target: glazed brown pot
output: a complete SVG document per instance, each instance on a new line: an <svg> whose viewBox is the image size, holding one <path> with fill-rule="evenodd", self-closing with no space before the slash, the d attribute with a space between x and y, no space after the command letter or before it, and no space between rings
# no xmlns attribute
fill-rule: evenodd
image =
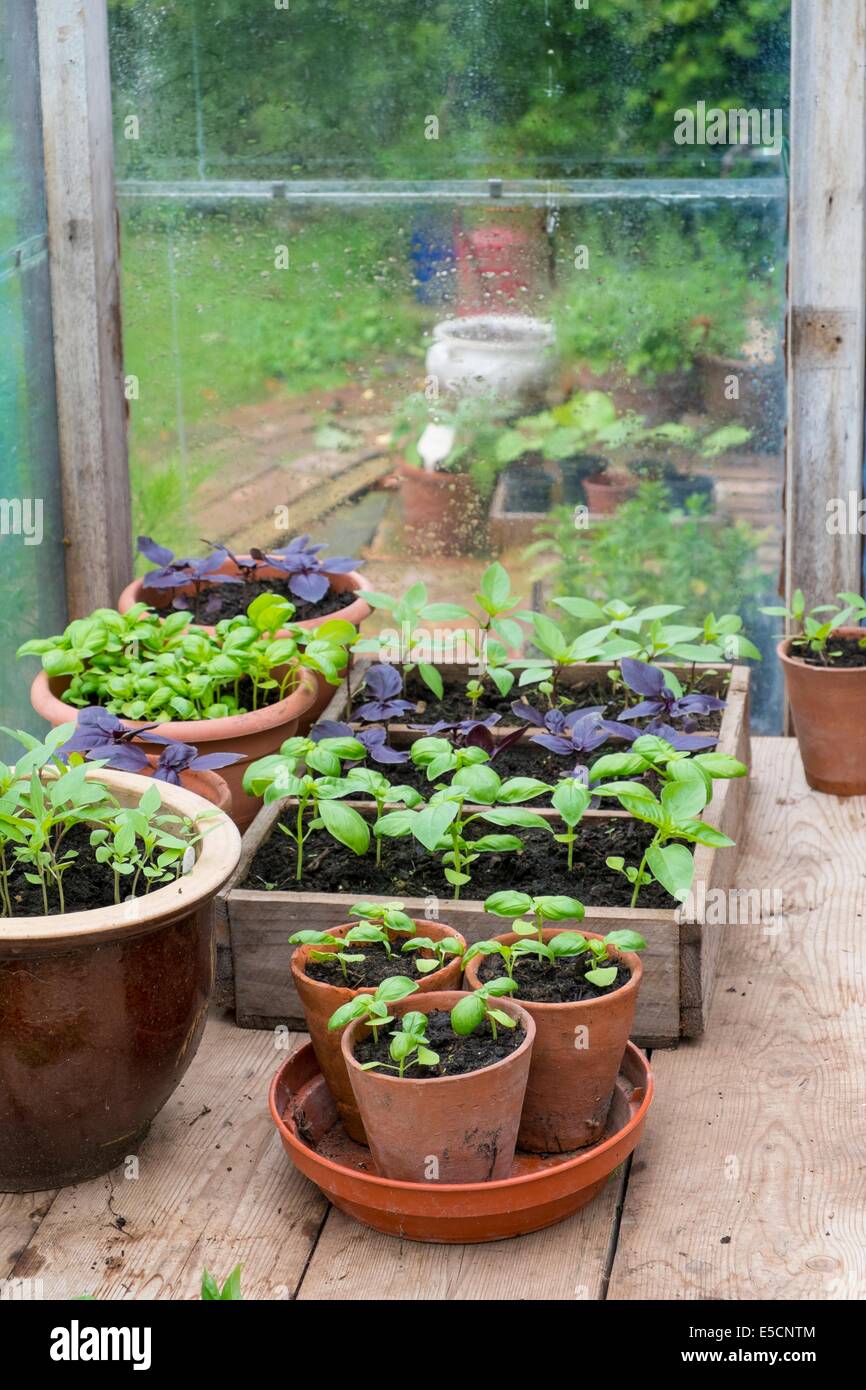
<svg viewBox="0 0 866 1390"><path fill-rule="evenodd" d="M866 794L866 667L839 669L815 667L791 655L791 638L778 643L777 652L784 671L786 688L807 782L815 790L839 796ZM859 627L842 627L833 635L859 639L866 637L866 629Z"/></svg>
<svg viewBox="0 0 866 1390"><path fill-rule="evenodd" d="M554 1153L575 1151L597 1142L603 1134L617 1076L631 1029L642 975L641 961L635 953L621 953L609 948L610 959L624 962L632 971L631 979L621 988L596 999L572 1003L536 1003L513 996L534 1019L537 1030L518 1141L520 1148L532 1152ZM466 965L465 986L472 989L480 987L479 967L484 957L476 957ZM509 932L492 938L510 946L521 938ZM548 928L543 931L544 941L573 928ZM582 932L587 939L603 939L595 933Z"/></svg>
<svg viewBox="0 0 866 1390"><path fill-rule="evenodd" d="M312 947L298 946L291 957L293 983L302 1002L312 1044L322 1073L335 1100L340 1118L349 1136L358 1143L366 1143L366 1137L347 1072L341 1046L342 1033L328 1030L328 1021L334 1012L360 993L374 993L373 989L354 990L315 980L306 974L305 965ZM459 989L462 975L462 963L459 957L453 958L441 969L426 975L416 974L410 957L406 956L406 975L418 981L419 991ZM463 937L447 925L415 919L416 934L438 940L447 937L455 939L465 948L466 944ZM357 923L349 923L333 929L331 934L342 937Z"/></svg>
<svg viewBox="0 0 866 1390"><path fill-rule="evenodd" d="M317 697L319 687L313 672L303 670L299 685L286 699L246 714L211 720L165 722L156 727L153 733L193 745L203 752L233 752L242 754L244 760L228 766L221 771L231 794L232 806L231 815L239 829L244 830L250 824L263 802L243 793L242 782L245 768L255 760L278 751L283 741L308 726L309 713ZM41 670L31 685L31 703L35 711L55 727L77 717L78 709L64 702L62 696L69 683L69 677L50 678ZM141 727L141 721L123 720L128 728Z"/></svg>
<svg viewBox="0 0 866 1390"><path fill-rule="evenodd" d="M173 1093L195 1055L205 1023L213 975L213 953L210 902L234 870L240 855L240 836L227 816L208 820L194 869L176 883L124 904L64 915L0 919L0 1192L47 1190L102 1174L137 1151L151 1121ZM101 770L92 773L125 805L136 804L151 782L136 775ZM166 809L196 819L214 808L186 790L163 784L160 788Z"/></svg>
<svg viewBox="0 0 866 1390"><path fill-rule="evenodd" d="M428 471L402 462L400 470L404 526L413 545L419 553L444 556L470 554L477 550L483 550L487 539L487 509L469 476L461 473Z"/></svg>
<svg viewBox="0 0 866 1390"><path fill-rule="evenodd" d="M625 502L635 495L637 484L628 474L603 473L583 479L583 485L590 512L603 515L611 515Z"/></svg>
<svg viewBox="0 0 866 1390"><path fill-rule="evenodd" d="M536 1027L529 1012L511 999L496 1000L496 1006L517 1020L526 1033L521 1043L511 1054L491 1066L463 1075L402 1080L387 1072L363 1070L354 1058L354 1047L370 1031L362 1019L346 1028L342 1042L343 1055L378 1174L393 1180L409 1182L429 1181L447 1184L498 1181L511 1174ZM411 1010L427 1013L451 1009L465 995L459 991L443 991L414 996L392 1006L391 1012L398 1017Z"/></svg>
<svg viewBox="0 0 866 1390"><path fill-rule="evenodd" d="M353 571L349 573L329 576L330 587L338 594L352 590L359 595L354 601L336 612L300 622L296 625L309 631L332 619L343 619L358 628L373 610L361 595L368 586L360 572ZM174 594L179 593L189 597L193 592L193 585L179 586L178 590L145 590L143 577L134 580L121 592L117 609L124 614L137 603L143 602L156 609L167 608ZM307 715L308 722L300 725L299 732L306 733L329 703L336 689L320 674L316 674L317 696ZM272 566L262 566L258 572L259 578L284 580L287 576ZM219 573L237 575L240 568L234 560L228 559L220 566ZM213 635L215 627L202 622L195 624ZM276 637L289 635L287 630L281 630ZM241 560L251 560L250 556L240 556Z"/></svg>

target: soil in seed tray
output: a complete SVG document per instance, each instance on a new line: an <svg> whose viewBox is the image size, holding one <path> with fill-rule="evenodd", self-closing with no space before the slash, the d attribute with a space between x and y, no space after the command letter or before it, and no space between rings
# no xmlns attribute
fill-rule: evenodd
<svg viewBox="0 0 866 1390"><path fill-rule="evenodd" d="M569 774L575 765L583 760L576 755L561 757L542 747L535 747L528 737L524 742L513 745L500 754L490 765L503 780L514 777L534 777L555 786L558 781ZM427 777L426 769L417 767L410 761L381 769L393 784L406 784L415 788L428 797L437 785L450 784L453 774L447 774L431 783ZM609 742L591 753L582 765L591 766L601 757L612 753L628 751L628 744L621 742Z"/></svg>
<svg viewBox="0 0 866 1390"><path fill-rule="evenodd" d="M415 963L418 958L423 958L422 952L401 953L401 941L410 940L408 936L396 939L390 957L383 946L375 943L351 943L351 954L363 955L365 960L357 962L346 962L346 978L335 958L334 963L307 960L305 972L311 979L345 988L354 989L377 986L384 980L393 976L408 976L415 979L418 974Z"/></svg>
<svg viewBox="0 0 866 1390"><path fill-rule="evenodd" d="M866 648L861 648L857 638L840 638L830 640L825 660L807 648L792 647L791 656L804 660L806 664L819 667L824 666L834 669L856 668L866 665ZM866 628L863 635L866 637Z"/></svg>
<svg viewBox="0 0 866 1390"><path fill-rule="evenodd" d="M627 864L637 866L654 833L652 826L622 818L616 820L584 822L575 849L573 872L567 870L565 846L557 845L548 832L534 829L519 832L525 848L519 853L481 854L472 866L472 881L461 890L463 900L483 899L504 887L534 894L572 895L588 906L629 906L632 889L626 878L606 866L606 856L623 855ZM381 868L376 867L373 852L360 856L327 837L310 837L305 846L303 882L296 882L294 844L275 827L267 841L257 850L242 888L258 890L388 895L398 899L435 895L441 899L443 915L454 890L443 875L441 862L411 839L383 840ZM654 882L641 888L640 907L670 908L678 906L662 886ZM484 833L484 822L477 822L478 834Z"/></svg>
<svg viewBox="0 0 866 1390"><path fill-rule="evenodd" d="M432 724L441 721L455 722L473 718L484 719L495 712L502 716L498 727L514 726L520 722L511 710L512 701L519 700L542 707L544 701L533 688L519 689L516 684L505 698L490 686L474 708L465 693L465 681L445 682L443 697L440 701L413 671L407 680L406 698L416 702L416 716L406 715L406 722L412 726ZM598 682L575 692L574 703L570 708L609 704L613 698L613 692L607 682ZM353 705L361 705L368 697L362 688L355 693Z"/></svg>
<svg viewBox="0 0 866 1390"><path fill-rule="evenodd" d="M488 1022L484 1021L474 1033L466 1037L455 1035L451 1027L448 1011L433 1011L427 1015L426 1035L430 1049L439 1055L439 1063L435 1066L412 1065L406 1068L404 1078L414 1080L467 1074L490 1066L502 1060L517 1049L523 1041L525 1034L519 1023L511 1029L497 1025L497 1036L494 1041ZM354 1056L361 1065L373 1061L394 1065L389 1053L391 1028L380 1032L377 1043L370 1034L356 1046ZM397 1078L397 1072L383 1069L383 1074Z"/></svg>
<svg viewBox="0 0 866 1390"><path fill-rule="evenodd" d="M245 612L251 603L262 594L275 594L288 600L294 605L295 611L291 622L301 622L338 612L356 600L357 594L352 590L340 591L330 588L321 600L313 603L298 597L290 591L288 580L269 579L242 585L230 584L208 584L200 604L199 621L211 625Z"/></svg>
<svg viewBox="0 0 866 1390"><path fill-rule="evenodd" d="M78 856L64 873L62 878L65 913L87 911L113 905L115 901L113 872L108 865L97 862L89 842L92 826L76 825L68 832L63 841L64 850L75 850ZM22 865L12 869L9 876L9 888L14 917L40 916L45 914L40 885L28 883L25 874L30 868ZM60 914L56 888L49 885L48 896L50 914ZM132 880L122 879L121 884L121 898L128 898Z"/></svg>
<svg viewBox="0 0 866 1390"><path fill-rule="evenodd" d="M465 682L445 683L442 701L438 699L413 672L407 682L406 698L416 702L416 714L406 714L405 721L413 730L442 721L453 723L472 718L484 719L496 712L502 717L496 727L503 729L523 722L511 710L512 701L519 700L542 709L546 708L544 699L532 687L521 689L516 686L503 698L494 690L487 690L474 709L465 694ZM562 691L572 702L565 707L566 711L605 705L605 718L616 719L625 707L623 700L605 679L573 690L563 685ZM690 726L692 732L717 732L720 728L723 711L715 711L695 719ZM353 708L364 703L368 697L362 687L353 694ZM706 685L706 693L718 693L714 687ZM628 703L635 704L639 697L632 694ZM626 743L617 743L616 748L628 748ZM650 720L641 720L638 725L646 725Z"/></svg>
<svg viewBox="0 0 866 1390"><path fill-rule="evenodd" d="M514 976L519 986L514 999L545 1003L578 1002L597 998L622 988L631 977L631 972L626 965L618 963L616 980L606 987L600 987L585 979L585 971L593 968L592 954L587 952L580 956L562 959L553 965L544 960L525 958L515 963ZM504 975L503 961L500 956L481 957L479 974L482 984Z"/></svg>

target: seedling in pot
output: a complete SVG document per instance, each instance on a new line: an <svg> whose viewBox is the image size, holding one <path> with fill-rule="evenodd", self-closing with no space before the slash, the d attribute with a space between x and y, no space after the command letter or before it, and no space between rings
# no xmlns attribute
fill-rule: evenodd
<svg viewBox="0 0 866 1390"><path fill-rule="evenodd" d="M59 750L60 756L74 763L85 757L89 761L97 761L110 769L146 775L152 773L154 780L163 781L171 785L180 785L182 774L217 770L244 760L244 754L221 752L200 754L195 746L157 735L149 735L148 728L130 729L112 713L99 707L89 707L81 711L73 735ZM150 742L163 746L155 766L151 766L144 745Z"/></svg>
<svg viewBox="0 0 866 1390"><path fill-rule="evenodd" d="M412 1066L431 1067L438 1066L440 1056L431 1049L426 1035L427 1021L426 1015L417 1011L410 1011L403 1015L399 1028L392 1033L389 1051L392 1063L374 1061L360 1064L362 1070L370 1070L382 1067L396 1072L399 1077L403 1078L407 1069Z"/></svg>
<svg viewBox="0 0 866 1390"><path fill-rule="evenodd" d="M655 827L655 833L634 873L620 863L620 856L611 856L607 865L626 875L633 887L630 907L637 906L640 889L654 879L677 901L684 902L690 892L694 874L694 858L686 844L697 843L712 847L731 847L735 841L697 817L708 801L704 779L691 778L686 781L668 782L662 789L659 799L642 783L612 783L599 790L616 796L621 806L636 818Z"/></svg>
<svg viewBox="0 0 866 1390"><path fill-rule="evenodd" d="M474 1033L486 1020L489 1025L495 1042L499 1025L513 1030L517 1025L517 1021L504 1011L495 1007L491 1000L514 993L518 987L516 981L509 977L503 977L492 981L471 993L467 993L451 1010L450 1021L453 1032L459 1036L466 1037Z"/></svg>
<svg viewBox="0 0 866 1390"><path fill-rule="evenodd" d="M419 989L418 983L404 976L391 976L380 983L374 993L361 993L337 1009L328 1021L328 1031L338 1031L357 1019L365 1019L373 1034L374 1041L378 1041L378 1030L395 1020L389 1013L389 1005L407 997Z"/></svg>
<svg viewBox="0 0 866 1390"><path fill-rule="evenodd" d="M707 802L711 801L714 781L747 776L748 769L743 763L729 755L714 751L692 754L665 738L651 734L643 734L636 739L627 753L603 755L593 766L589 775L590 783L597 782L603 784L593 788L594 795L605 795L608 789L603 785L606 778L642 777L650 771L663 782L701 781L706 788Z"/></svg>
<svg viewBox="0 0 866 1390"><path fill-rule="evenodd" d="M280 767L275 767L273 754L251 765L244 774L243 789L248 795L263 796L266 803L289 797L296 798L293 827L279 822L279 829L295 844L296 860L296 881L301 882L303 875L304 848L310 836L321 829L358 855L364 854L370 845L370 828L355 808L341 805L341 799L351 794L356 789L348 780L335 777L315 778L307 774L300 776L291 770L293 759L280 759Z"/></svg>
<svg viewBox="0 0 866 1390"><path fill-rule="evenodd" d="M224 546L216 546L202 558L178 558L168 549L160 545L151 538L142 535L137 538L137 550L158 567L144 576L143 587L150 590L178 590L189 585L193 587L192 598L176 593L172 601L172 608L192 611L194 621L207 618L208 606L205 596L207 587L215 582L222 584L241 584L240 577L219 573L229 554Z"/></svg>
<svg viewBox="0 0 866 1390"><path fill-rule="evenodd" d="M396 765L409 761L409 752L396 750L387 741L387 730L379 725L375 725L355 730L347 723L336 721L322 720L317 723L309 733L313 743L328 738L351 738L362 744L368 758L374 762L384 765Z"/></svg>
<svg viewBox="0 0 866 1390"><path fill-rule="evenodd" d="M569 668L581 663L602 659L605 644L591 632L570 640L560 627L544 614L532 613L533 641L541 656L518 659L511 664L520 672L518 686L538 685L540 692L546 696L552 709L560 702L562 678Z"/></svg>
<svg viewBox="0 0 866 1390"><path fill-rule="evenodd" d="M418 956L415 961L416 968L420 974L427 974L442 969L452 957L463 955L464 949L460 942L452 938L446 937L436 940L429 937L415 936L401 946L403 952L415 952L428 951L432 955L428 958Z"/></svg>
<svg viewBox="0 0 866 1390"><path fill-rule="evenodd" d="M309 959L320 963L335 962L341 969L344 979L348 980L347 965L365 961L365 955L352 949L359 944L382 944L388 956L392 955L391 943L387 933L371 926L365 927L359 926L353 928L342 937L338 937L326 931L304 930L293 934L289 939L290 944L309 947ZM316 947L333 948L317 950Z"/></svg>
<svg viewBox="0 0 866 1390"><path fill-rule="evenodd" d="M298 628L284 637L275 636L290 605L277 597L264 594L249 606L247 613L218 624L214 634L189 624L189 614L172 612L163 620L140 603L124 614L108 609L97 610L85 619L73 621L59 636L25 642L17 655L37 654L48 677L71 677L63 699L75 707L101 705L111 713L131 720L160 722L222 718L246 712L287 696L298 684L301 668L314 670L336 685L347 662L347 645L357 634L352 625L339 620L328 621L313 632Z"/></svg>
<svg viewBox="0 0 866 1390"><path fill-rule="evenodd" d="M415 710L414 703L402 697L403 681L398 670L393 666L381 661L370 666L365 672L362 687L369 697L354 712L356 718L361 721L385 723Z"/></svg>
<svg viewBox="0 0 866 1390"><path fill-rule="evenodd" d="M454 900L459 899L461 888L471 881L470 869L480 853L500 853L522 850L522 843L517 836L490 834L473 840L466 837L469 827L480 820L498 827L548 828L546 819L517 804L550 790L548 785L535 779L515 778L504 781L488 766L476 765L463 768L455 774L450 785L435 793L421 810L399 810L387 814L378 822L375 833L393 838L412 836L432 854L441 854L444 878L454 887ZM481 804L486 809L468 812L467 803Z"/></svg>
<svg viewBox="0 0 866 1390"><path fill-rule="evenodd" d="M115 903L172 882L195 866L195 847L201 836L189 819L162 812L159 785L150 785L134 808L122 807L94 773L102 764L64 766L59 750L74 732L71 723L54 728L42 743L27 734L3 729L24 744L27 752L12 769L0 763L0 905L4 916L14 916L14 903L10 885L14 870L22 866L25 880L39 888L44 914L66 911L64 880L78 858L78 851L69 847L67 836L78 825L90 828L89 840L96 862L108 864L112 872Z"/></svg>
<svg viewBox="0 0 866 1390"><path fill-rule="evenodd" d="M251 554L254 558L276 569L287 576L289 590L295 597L310 603L316 603L322 600L328 592L331 575L345 574L358 569L361 561L346 557L331 557L321 558L319 553L326 548L324 543L310 544L309 534L295 538L282 548L266 554L257 549L252 549Z"/></svg>
<svg viewBox="0 0 866 1390"><path fill-rule="evenodd" d="M535 942L544 946L543 935L545 923L569 920L583 920L586 911L579 901L571 897L555 895L544 895L535 897L519 892L504 890L491 895L485 900L484 910L499 916L514 919L511 930L516 936L524 938L535 937ZM528 916L534 918L534 922L525 920Z"/></svg>
<svg viewBox="0 0 866 1390"><path fill-rule="evenodd" d="M393 648L393 636L384 631L379 637L365 638L356 643L354 650L358 653L372 652L380 656L383 663L399 661L402 677L401 686L404 696L408 677L416 668L420 678L438 699L442 698L444 691L442 676L433 662L429 641L430 634L423 624L464 620L470 617L468 610L456 604L428 602L428 588L421 580L410 587L402 598L395 598L389 595L373 591L365 591L364 598L372 607L389 612L399 635L400 651L398 655Z"/></svg>
<svg viewBox="0 0 866 1390"><path fill-rule="evenodd" d="M674 731L679 749L698 750L714 746L719 741L716 734L700 735L691 733L697 718L726 708L726 702L715 696L697 692L686 694L673 671L629 658L623 658L619 666L623 682L631 691L646 697L620 715L621 722L650 717L645 732L665 737L665 731L677 721L683 721L683 732Z"/></svg>
<svg viewBox="0 0 866 1390"><path fill-rule="evenodd" d="M840 627L861 625L866 617L866 599L853 592L841 592L836 595L842 607L829 604L818 605L807 612L803 591L798 589L793 593L791 610L783 606L767 606L760 610L767 615L783 617L800 629L792 638L792 648L806 648L814 654L822 665L829 665L840 653L839 649L831 650L832 634ZM866 648L866 631L858 643L859 647Z"/></svg>

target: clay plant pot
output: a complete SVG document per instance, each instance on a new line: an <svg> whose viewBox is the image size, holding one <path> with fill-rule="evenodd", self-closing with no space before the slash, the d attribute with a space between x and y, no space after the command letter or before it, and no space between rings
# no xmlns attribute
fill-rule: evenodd
<svg viewBox="0 0 866 1390"><path fill-rule="evenodd" d="M334 1012L360 993L374 993L372 989L354 990L315 980L306 974L305 968L311 947L298 946L291 957L293 983L302 1003L312 1044L322 1073L335 1100L339 1116L348 1134L355 1142L366 1143L366 1137L346 1068L341 1046L342 1033L328 1031L328 1021ZM419 991L459 990L462 973L461 958L453 958L441 969L426 975L417 975ZM446 936L466 945L463 937L446 925L415 919L416 934L438 940ZM343 937L354 922L330 930L333 935ZM406 975L417 978L408 957Z"/></svg>
<svg viewBox="0 0 866 1390"><path fill-rule="evenodd" d="M418 553L441 556L465 555L484 549L487 538L487 522L486 509L469 474L429 471L402 462L400 469L402 504L405 529L413 547Z"/></svg>
<svg viewBox="0 0 866 1390"><path fill-rule="evenodd" d="M342 618L358 627L370 615L371 609L362 596L364 590L369 587L359 572L353 571L348 573L329 576L331 588L338 593L353 591L359 595L353 602L336 612L300 622L298 626L307 629L313 629L332 618ZM180 586L178 590L145 589L143 578L137 578L124 588L118 601L118 610L124 614L137 603L143 602L156 609L168 608L173 597L178 593L188 597L193 593L193 585ZM257 579L285 580L285 574L271 566L262 566L257 572ZM240 569L234 560L228 559L220 567L218 573L237 575ZM199 625L212 634L215 628L205 623ZM240 560L252 562L249 556L241 556Z"/></svg>
<svg viewBox="0 0 866 1390"><path fill-rule="evenodd" d="M243 755L244 760L225 767L222 773L231 795L231 815L239 829L244 830L250 824L262 803L261 799L246 795L241 786L246 765L268 754L275 753L286 739L309 726L309 713L317 697L319 686L314 672L302 670L298 686L287 698L256 711L219 719L192 721L171 721L159 725L153 732L177 741L195 745L201 752L235 752ZM62 695L69 683L69 677L50 678L41 670L32 683L30 695L33 709L55 727L76 718L77 709L63 701ZM141 721L123 720L129 728L141 727Z"/></svg>
<svg viewBox="0 0 866 1390"><path fill-rule="evenodd" d="M62 915L0 919L0 1192L48 1190L102 1174L138 1150L151 1121L173 1093L195 1055L204 1028L213 978L212 899L231 875L240 857L240 836L228 817L209 818L193 870L179 881L121 905ZM145 777L103 770L92 772L125 805L136 804L150 783ZM180 787L160 786L164 807L195 820L214 807Z"/></svg>
<svg viewBox="0 0 866 1390"><path fill-rule="evenodd" d="M359 596L344 608L333 613L300 622L298 626L307 630L314 629L331 619L342 619L359 628L372 611L370 606L361 595L369 586L358 571L329 576L331 588L338 593L353 591ZM142 577L130 582L121 593L117 609L123 614L137 603L143 602L156 609L167 609L176 592L189 597L193 592L193 585L180 586L178 590L147 590ZM308 713L309 723L299 731L305 733L329 704L335 689L322 675L316 674L317 696ZM282 580L287 576L272 566L262 566L257 572L259 578ZM237 575L240 568L234 560L228 559L220 566L219 573ZM196 625L213 634L215 630L213 626L203 622ZM288 635L287 630L279 630L277 637ZM250 556L240 556L243 561L251 560Z"/></svg>
<svg viewBox="0 0 866 1390"><path fill-rule="evenodd" d="M865 794L866 788L866 666L836 669L813 666L792 655L791 638L786 638L777 645L777 652L784 672L786 688L807 782L814 790L844 797ZM866 634L866 628L844 627L837 630L835 636L862 639Z"/></svg>
<svg viewBox="0 0 866 1390"><path fill-rule="evenodd" d="M514 1052L492 1065L464 1075L419 1079L399 1078L388 1072L363 1070L354 1057L355 1046L370 1031L362 1019L346 1028L342 1041L343 1054L376 1169L385 1178L407 1182L429 1181L447 1184L497 1181L510 1176L536 1029L531 1014L513 1000L497 1000L497 1006L517 1020L526 1034ZM411 997L392 1006L391 1013L398 1017L412 1009L425 1013L451 1009L464 995L459 991L439 991Z"/></svg>
<svg viewBox="0 0 866 1390"><path fill-rule="evenodd" d="M369 1150L350 1141L337 1121L336 1112L310 1044L301 1045L282 1063L272 1081L269 1095L270 1113L288 1158L338 1209L365 1225L398 1239L461 1245L506 1239L544 1229L573 1215L600 1194L611 1175L622 1165L641 1138L653 1096L653 1078L645 1055L630 1042L622 1063L603 1141L585 1150L556 1158L517 1151L511 1173L501 1181L470 1184L433 1184L429 1181L397 1182L378 1175L370 1161Z"/></svg>
<svg viewBox="0 0 866 1390"><path fill-rule="evenodd" d="M521 1149L537 1153L573 1152L599 1141L604 1130L616 1080L632 1026L643 969L638 955L609 950L610 959L624 962L633 973L625 986L597 999L571 1003L537 1003L512 996L536 1022L536 1037L518 1140ZM475 957L466 967L465 986L474 990L480 985L479 968L483 957ZM512 946L519 938L509 932L493 939ZM550 939L566 928L548 928L542 933L545 941ZM603 939L595 933L582 932L589 939Z"/></svg>
<svg viewBox="0 0 866 1390"><path fill-rule="evenodd" d="M637 488L637 482L628 474L612 473L605 472L591 477L586 477L583 481L583 486L590 512L602 515L613 515L621 505L635 495Z"/></svg>

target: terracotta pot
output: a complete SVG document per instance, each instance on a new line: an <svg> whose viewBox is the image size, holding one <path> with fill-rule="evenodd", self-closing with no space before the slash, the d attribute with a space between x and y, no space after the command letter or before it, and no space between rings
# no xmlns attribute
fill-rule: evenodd
<svg viewBox="0 0 866 1390"><path fill-rule="evenodd" d="M361 1223L399 1239L451 1244L490 1242L538 1231L566 1219L600 1194L609 1178L634 1149L641 1137L653 1094L653 1080L647 1058L629 1042L622 1064L603 1142L577 1153L556 1158L517 1152L511 1173L501 1181L472 1184L432 1184L428 1181L398 1182L379 1176L372 1168L369 1151L347 1139L337 1120L335 1107L309 1043L299 1047L280 1065L270 1086L269 1107L286 1153L299 1171L311 1180L336 1207Z"/></svg>
<svg viewBox="0 0 866 1390"><path fill-rule="evenodd" d="M374 993L372 989L354 990L315 980L306 974L305 968L311 947L298 946L291 957L293 983L302 1002L310 1036L321 1071L336 1102L340 1118L348 1134L357 1142L366 1143L366 1136L358 1111L342 1052L342 1033L328 1031L328 1021L336 1010L360 993ZM417 975L419 991L459 990L462 973L462 961L457 957L447 963L444 968L425 975ZM446 936L457 940L465 947L465 939L447 925L415 920L417 935L439 940ZM332 929L332 934L343 937L355 922ZM408 956L406 975L417 978Z"/></svg>
<svg viewBox="0 0 866 1390"><path fill-rule="evenodd" d="M315 702L319 688L314 673L302 670L299 686L286 699L254 712L220 719L192 721L173 721L160 724L153 732L177 741L192 744L204 752L235 752L243 755L244 761L227 766L222 773L231 794L233 820L242 831L250 824L262 803L261 799L248 796L242 790L242 780L246 766L257 759L278 751L282 742L296 733ZM69 683L69 677L50 678L41 670L32 683L30 695L33 709L54 727L77 717L77 709L65 703L61 698ZM141 727L142 721L123 720L129 728Z"/></svg>
<svg viewBox="0 0 866 1390"><path fill-rule="evenodd" d="M785 676L786 688L807 782L815 790L839 796L866 794L866 667L839 669L815 667L791 655L791 638L778 643L777 651ZM860 639L866 636L866 629L859 627L842 627L835 635Z"/></svg>
<svg viewBox="0 0 866 1390"><path fill-rule="evenodd" d="M484 549L487 539L487 509L469 476L459 473L428 471L402 462L400 469L404 526L417 553L445 556L461 555Z"/></svg>
<svg viewBox="0 0 866 1390"><path fill-rule="evenodd" d="M508 1177L513 1164L521 1112L536 1029L530 1013L512 1000L497 1000L497 1006L517 1020L526 1033L522 1042L510 1055L488 1067L464 1075L402 1080L386 1072L363 1070L354 1058L354 1047L370 1031L362 1019L346 1028L342 1041L343 1055L377 1171L387 1178L407 1182L468 1183L494 1181ZM460 991L436 991L397 1002L390 1011L398 1017L411 1010L427 1013L451 1009L465 995Z"/></svg>
<svg viewBox="0 0 866 1390"><path fill-rule="evenodd" d="M360 595L369 587L360 572L355 571L345 574L329 576L331 588L339 593L351 590L360 594L356 600L337 612L301 622L297 625L307 630L314 629L330 619L340 618L359 627L372 611L370 606ZM178 592L190 596L193 592L193 585L179 586L179 590L146 590L142 577L133 581L122 591L118 603L118 610L125 614L135 603L144 602L157 609L167 608L174 594ZM336 689L321 675L316 675L317 695L304 720L299 721L298 731L305 734L331 701ZM272 566L263 566L258 572L261 579L285 579L285 575ZM219 573L236 574L240 571L235 561L228 559L220 567ZM215 628L204 622L196 624L212 634ZM288 635L286 630L281 630L276 636ZM249 556L241 556L241 560L249 560Z"/></svg>
<svg viewBox="0 0 866 1390"><path fill-rule="evenodd" d="M605 515L614 514L621 505L635 495L637 488L637 482L628 474L604 473L583 479L583 486L590 512Z"/></svg>
<svg viewBox="0 0 866 1390"><path fill-rule="evenodd" d="M359 596L356 600L337 612L306 620L297 625L303 628L313 629L332 618L342 618L358 627L370 615L371 609L361 595L365 589L370 587L359 572L355 571L344 574L329 576L331 588L340 594L349 590L358 592ZM176 592L190 597L193 592L193 585L179 586L178 590L145 590L143 577L133 580L122 592L118 602L118 610L123 614L137 603L143 602L156 609L167 608ZM283 580L287 577L273 566L263 566L257 572L257 578ZM217 573L235 575L239 573L239 568L233 560L227 559ZM197 625L212 633L215 627L202 622ZM241 560L250 560L249 556L241 556Z"/></svg>
<svg viewBox="0 0 866 1390"><path fill-rule="evenodd" d="M63 915L0 919L0 1191L35 1191L59 1187L106 1172L137 1151L151 1121L173 1093L195 1055L205 1023L213 975L213 951L210 902L235 869L240 855L240 835L227 817L209 821L193 871L178 882L122 905ZM106 783L122 804L135 804L150 784L146 778L103 769L90 775ZM214 808L182 788L162 785L163 804L173 812L196 818Z"/></svg>
<svg viewBox="0 0 866 1390"><path fill-rule="evenodd" d="M556 1153L577 1150L597 1142L603 1134L617 1076L631 1030L642 974L641 960L635 953L620 953L610 949L610 959L624 962L633 971L630 981L620 989L596 999L572 1003L536 1003L513 996L534 1019L537 1031L518 1140L520 1148L531 1152ZM481 982L478 971L483 957L476 957L466 966L465 987L475 989ZM510 932L493 938L509 946L520 938ZM562 931L575 928L548 928L542 933L546 942ZM589 939L603 939L595 933L582 932Z"/></svg>

